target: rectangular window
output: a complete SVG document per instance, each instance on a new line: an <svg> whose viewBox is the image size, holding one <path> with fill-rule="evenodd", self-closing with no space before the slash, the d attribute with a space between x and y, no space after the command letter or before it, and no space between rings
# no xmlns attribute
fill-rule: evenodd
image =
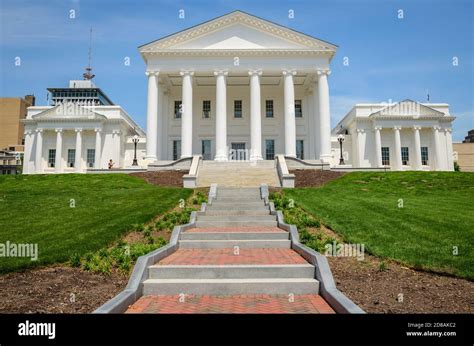
<svg viewBox="0 0 474 346"><path fill-rule="evenodd" d="M67 167L73 168L75 165L75 154L76 150L74 149L68 149L67 163Z"/></svg>
<svg viewBox="0 0 474 346"><path fill-rule="evenodd" d="M272 118L274 117L274 113L273 100L266 100L265 106L266 108L266 117L268 118Z"/></svg>
<svg viewBox="0 0 474 346"><path fill-rule="evenodd" d="M92 168L94 167L95 161L95 149L87 149L87 167Z"/></svg>
<svg viewBox="0 0 474 346"><path fill-rule="evenodd" d="M52 168L55 167L55 163L56 149L49 149L48 156L48 167Z"/></svg>
<svg viewBox="0 0 474 346"><path fill-rule="evenodd" d="M304 141L302 140L296 140L296 155L298 159L304 160Z"/></svg>
<svg viewBox="0 0 474 346"><path fill-rule="evenodd" d="M242 118L242 100L234 100L234 118Z"/></svg>
<svg viewBox="0 0 474 346"><path fill-rule="evenodd" d="M303 116L302 111L302 101L300 100L295 100L295 117L297 118L301 118Z"/></svg>
<svg viewBox="0 0 474 346"><path fill-rule="evenodd" d="M401 147L401 152L402 164L405 165L409 165L409 151L408 147Z"/></svg>
<svg viewBox="0 0 474 346"><path fill-rule="evenodd" d="M275 148L274 150L275 145L275 141L272 139L266 139L265 142L265 159L268 160L274 160L275 156Z"/></svg>
<svg viewBox="0 0 474 346"><path fill-rule="evenodd" d="M177 119L181 119L182 111L182 101L180 100L176 100L178 101L174 101L174 117Z"/></svg>
<svg viewBox="0 0 474 346"><path fill-rule="evenodd" d="M202 152L203 160L211 160L211 140L202 140Z"/></svg>
<svg viewBox="0 0 474 346"><path fill-rule="evenodd" d="M429 163L428 147L421 147L421 157L422 165L428 165Z"/></svg>
<svg viewBox="0 0 474 346"><path fill-rule="evenodd" d="M172 156L173 154L173 160L178 160L178 159L181 155L181 140L174 140L173 143L173 151Z"/></svg>
<svg viewBox="0 0 474 346"><path fill-rule="evenodd" d="M390 164L390 154L389 147L382 147L381 149L382 161L382 165L389 166Z"/></svg>
<svg viewBox="0 0 474 346"><path fill-rule="evenodd" d="M209 100L203 100L203 118L210 118L211 106L211 101Z"/></svg>

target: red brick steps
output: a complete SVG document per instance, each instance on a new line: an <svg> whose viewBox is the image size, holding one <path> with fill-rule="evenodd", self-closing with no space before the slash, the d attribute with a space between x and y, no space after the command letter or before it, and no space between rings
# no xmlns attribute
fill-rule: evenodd
<svg viewBox="0 0 474 346"><path fill-rule="evenodd" d="M320 295L314 294L306 295L243 295L221 296L213 296L205 295L201 296L193 295L155 295L143 296L128 309L126 313L161 313L165 314L198 313L238 313L261 314L259 313L272 314L305 313L334 313L334 311Z"/></svg>

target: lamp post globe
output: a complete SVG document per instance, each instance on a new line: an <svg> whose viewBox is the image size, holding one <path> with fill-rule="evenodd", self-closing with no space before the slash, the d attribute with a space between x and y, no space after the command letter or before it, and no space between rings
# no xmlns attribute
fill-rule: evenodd
<svg viewBox="0 0 474 346"><path fill-rule="evenodd" d="M337 138L338 141L340 145L340 156L339 165L343 165L345 164L343 156L343 152L342 145L344 141L345 138L344 137L341 133Z"/></svg>

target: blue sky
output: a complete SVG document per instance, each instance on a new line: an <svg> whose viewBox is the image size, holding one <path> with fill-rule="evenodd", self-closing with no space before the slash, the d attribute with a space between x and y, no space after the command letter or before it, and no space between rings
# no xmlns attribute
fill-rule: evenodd
<svg viewBox="0 0 474 346"><path fill-rule="evenodd" d="M398 101L408 98L425 102L427 89L433 102L450 103L451 114L456 116L453 134L454 141L460 141L474 125L474 69L473 65L474 27L473 20L474 0L329 0L289 1L223 0L219 1L133 0L0 0L1 62L0 96L21 96L32 93L36 96L38 105L46 105L46 88L66 86L70 79L80 79L87 63L89 28L93 26L93 68L96 75L95 82L117 104L122 105L144 129L146 122L146 86L145 65L137 50L137 46L238 9L278 23L338 45L339 49L332 62L330 82L332 126L356 103ZM185 20L178 17L180 8L185 11ZM294 20L287 17L290 8L295 14ZM75 10L76 19L69 19L70 10ZM15 66L15 57L21 57L21 66ZM343 57L349 57L349 67L343 64ZM124 64L125 57L130 57L130 67ZM453 56L458 58L458 66L453 66ZM399 9L403 10L403 19L398 19Z"/></svg>

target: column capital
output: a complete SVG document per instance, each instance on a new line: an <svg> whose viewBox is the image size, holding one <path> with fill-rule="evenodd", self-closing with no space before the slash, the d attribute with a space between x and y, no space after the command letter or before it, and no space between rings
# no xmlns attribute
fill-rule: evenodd
<svg viewBox="0 0 474 346"><path fill-rule="evenodd" d="M102 132L102 128L96 128L93 130L97 133L98 133Z"/></svg>
<svg viewBox="0 0 474 346"><path fill-rule="evenodd" d="M283 68L282 73L284 76L291 75L293 76L297 74L297 71L294 69L284 69Z"/></svg>
<svg viewBox="0 0 474 346"><path fill-rule="evenodd" d="M413 127L413 131L420 131L421 130L421 126L416 125L414 126Z"/></svg>
<svg viewBox="0 0 474 346"><path fill-rule="evenodd" d="M76 133L80 133L84 130L81 128L76 128L75 131Z"/></svg>
<svg viewBox="0 0 474 346"><path fill-rule="evenodd" d="M25 133L23 134L27 135L31 135L33 132L33 130L27 130L23 132Z"/></svg>
<svg viewBox="0 0 474 346"><path fill-rule="evenodd" d="M382 130L382 126L374 126L374 131L378 131Z"/></svg>
<svg viewBox="0 0 474 346"><path fill-rule="evenodd" d="M37 133L42 133L43 132L43 128L39 128L34 131Z"/></svg>
<svg viewBox="0 0 474 346"><path fill-rule="evenodd" d="M444 132L447 133L452 133L452 128L444 128Z"/></svg>
<svg viewBox="0 0 474 346"><path fill-rule="evenodd" d="M55 131L56 133L60 133L64 131L63 130L62 128L56 128Z"/></svg>
<svg viewBox="0 0 474 346"><path fill-rule="evenodd" d="M261 76L262 74L262 70L260 69L250 69L248 72L249 76L258 75L256 76Z"/></svg>
<svg viewBox="0 0 474 346"><path fill-rule="evenodd" d="M393 129L395 131L399 131L403 128L400 126L394 126Z"/></svg>
<svg viewBox="0 0 474 346"><path fill-rule="evenodd" d="M432 127L432 131L434 131L435 132L440 130L441 129L440 126L435 125L435 126Z"/></svg>
<svg viewBox="0 0 474 346"><path fill-rule="evenodd" d="M224 69L220 69L222 70L214 70L213 74L215 75L213 76L221 76L219 75L227 76L228 74L228 70Z"/></svg>
<svg viewBox="0 0 474 346"><path fill-rule="evenodd" d="M150 77L151 76L159 76L159 73L161 73L157 70L149 70L145 72L146 76Z"/></svg>
<svg viewBox="0 0 474 346"><path fill-rule="evenodd" d="M117 135L121 134L122 131L120 130L113 130L112 133L113 135Z"/></svg>
<svg viewBox="0 0 474 346"><path fill-rule="evenodd" d="M327 76L331 74L331 71L328 69L317 69L316 72L318 76L326 75Z"/></svg>
<svg viewBox="0 0 474 346"><path fill-rule="evenodd" d="M190 70L181 70L180 73L180 75L184 77L185 76L192 76L194 75L194 71Z"/></svg>
<svg viewBox="0 0 474 346"><path fill-rule="evenodd" d="M356 132L359 133L364 133L365 131L365 129L356 129Z"/></svg>

